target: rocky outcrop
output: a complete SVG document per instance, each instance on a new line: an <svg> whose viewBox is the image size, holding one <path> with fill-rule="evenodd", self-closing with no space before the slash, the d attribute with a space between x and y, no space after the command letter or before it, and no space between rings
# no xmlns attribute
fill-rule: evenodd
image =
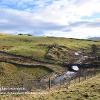
<svg viewBox="0 0 100 100"><path fill-rule="evenodd" d="M57 45L54 45L50 46L47 52L45 58L46 56L46 60L47 59L58 61L68 61L68 63L71 59L72 60L74 53L74 51L66 47Z"/></svg>

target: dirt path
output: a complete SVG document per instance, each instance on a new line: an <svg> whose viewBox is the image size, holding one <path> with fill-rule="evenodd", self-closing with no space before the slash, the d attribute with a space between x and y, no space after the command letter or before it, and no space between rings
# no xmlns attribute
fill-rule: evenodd
<svg viewBox="0 0 100 100"><path fill-rule="evenodd" d="M40 66L38 67L42 66L40 67L46 67L55 72L59 72L57 73L61 72L60 73L64 71L64 68L58 65L45 63L40 61L33 60L32 58L24 56L18 55L13 54L2 51L0 51L0 62L5 62L17 65L20 65L28 67L33 67Z"/></svg>

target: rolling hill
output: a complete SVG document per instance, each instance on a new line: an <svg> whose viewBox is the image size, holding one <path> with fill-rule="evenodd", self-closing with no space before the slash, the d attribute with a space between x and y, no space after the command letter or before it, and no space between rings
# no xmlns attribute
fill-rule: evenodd
<svg viewBox="0 0 100 100"><path fill-rule="evenodd" d="M53 73L61 73L66 70L64 69L66 68L62 67L63 63L66 62L68 63L73 62L76 60L75 52L81 52L83 56L84 55L88 55L91 51L91 45L95 45L98 47L100 47L100 41L94 41L78 39L65 38L49 37L39 37L19 35L14 35L0 34L0 73L0 77L2 84L9 85L9 84L18 85L21 83L24 78L29 78L33 79L40 78L42 77L51 75L53 71ZM6 82L10 79L12 79L12 81L8 82ZM17 78L18 74L20 76ZM98 53L99 54L100 54L99 50Z"/></svg>

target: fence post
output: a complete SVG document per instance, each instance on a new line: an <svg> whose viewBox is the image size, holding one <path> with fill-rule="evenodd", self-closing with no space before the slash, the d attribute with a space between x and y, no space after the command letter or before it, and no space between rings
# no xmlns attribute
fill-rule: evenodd
<svg viewBox="0 0 100 100"><path fill-rule="evenodd" d="M0 82L0 88L1 86L1 80Z"/></svg>
<svg viewBox="0 0 100 100"><path fill-rule="evenodd" d="M49 89L51 89L51 78L49 76Z"/></svg>
<svg viewBox="0 0 100 100"><path fill-rule="evenodd" d="M94 67L94 77L96 74L96 69Z"/></svg>
<svg viewBox="0 0 100 100"><path fill-rule="evenodd" d="M85 75L85 81L87 77L87 72Z"/></svg>
<svg viewBox="0 0 100 100"><path fill-rule="evenodd" d="M70 79L68 84L70 87L71 81Z"/></svg>
<svg viewBox="0 0 100 100"><path fill-rule="evenodd" d="M79 75L79 83L80 81L80 71L78 77Z"/></svg>
<svg viewBox="0 0 100 100"><path fill-rule="evenodd" d="M66 89L68 89L68 82L66 85Z"/></svg>
<svg viewBox="0 0 100 100"><path fill-rule="evenodd" d="M75 76L74 83L76 83L77 78Z"/></svg>
<svg viewBox="0 0 100 100"><path fill-rule="evenodd" d="M60 90L61 88L61 78L60 80Z"/></svg>
<svg viewBox="0 0 100 100"><path fill-rule="evenodd" d="M86 68L85 79L86 81L87 78L87 70Z"/></svg>

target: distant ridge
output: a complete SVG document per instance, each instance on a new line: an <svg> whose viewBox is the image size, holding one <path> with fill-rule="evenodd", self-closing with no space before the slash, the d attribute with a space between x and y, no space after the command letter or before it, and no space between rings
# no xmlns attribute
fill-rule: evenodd
<svg viewBox="0 0 100 100"><path fill-rule="evenodd" d="M100 37L90 37L92 38L88 38L88 40L100 41Z"/></svg>

